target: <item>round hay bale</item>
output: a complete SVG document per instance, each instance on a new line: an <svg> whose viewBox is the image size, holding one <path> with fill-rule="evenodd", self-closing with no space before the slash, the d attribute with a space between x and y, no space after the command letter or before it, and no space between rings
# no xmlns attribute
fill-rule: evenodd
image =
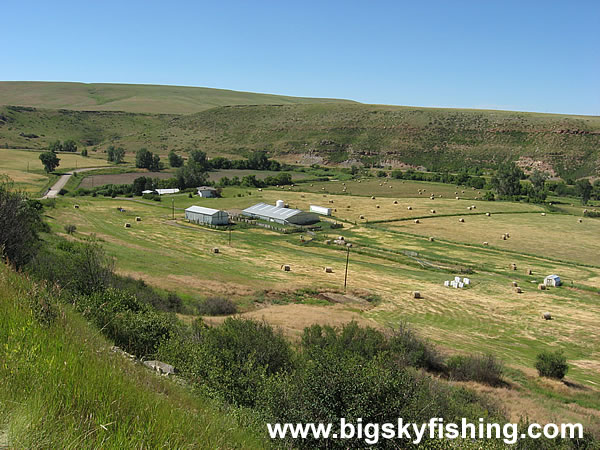
<svg viewBox="0 0 600 450"><path fill-rule="evenodd" d="M291 269L290 265L283 265L282 268L283 270L287 272L287 271L291 271Z"/></svg>
<svg viewBox="0 0 600 450"><path fill-rule="evenodd" d="M74 207L74 209L79 209L79 205L77 204L75 204Z"/></svg>
<svg viewBox="0 0 600 450"><path fill-rule="evenodd" d="M552 320L552 318L551 313L547 312L544 312L542 315L542 317L546 320Z"/></svg>
<svg viewBox="0 0 600 450"><path fill-rule="evenodd" d="M321 190L324 191L325 189L325 187L322 187Z"/></svg>
<svg viewBox="0 0 600 450"><path fill-rule="evenodd" d="M379 209L380 207L380 205L376 205L376 208Z"/></svg>
<svg viewBox="0 0 600 450"><path fill-rule="evenodd" d="M491 215L490 211L489 213L488 211L486 214L487 217L490 217Z"/></svg>
<svg viewBox="0 0 600 450"><path fill-rule="evenodd" d="M541 290L546 290L546 288L547 288L545 284L541 283L539 284L538 285L538 289Z"/></svg>
<svg viewBox="0 0 600 450"><path fill-rule="evenodd" d="M507 232L506 235L507 238L510 238L510 233Z"/></svg>
<svg viewBox="0 0 600 450"><path fill-rule="evenodd" d="M142 221L141 220L141 216L140 218L139 216L134 219L138 222Z"/></svg>
<svg viewBox="0 0 600 450"><path fill-rule="evenodd" d="M390 185L389 188L392 189L394 187Z"/></svg>
<svg viewBox="0 0 600 450"><path fill-rule="evenodd" d="M414 291L413 294L413 298L418 299L422 298L421 293L418 291Z"/></svg>
<svg viewBox="0 0 600 450"><path fill-rule="evenodd" d="M330 198L329 203L333 204L334 202L335 201L331 199Z"/></svg>
<svg viewBox="0 0 600 450"><path fill-rule="evenodd" d="M429 211L432 213L433 214L437 213L436 212L436 210L433 209Z"/></svg>
<svg viewBox="0 0 600 450"><path fill-rule="evenodd" d="M460 218L459 221L460 223L464 223L464 221L465 223L464 218Z"/></svg>
<svg viewBox="0 0 600 450"><path fill-rule="evenodd" d="M510 268L513 270L517 270L517 265L515 263L511 263Z"/></svg>
<svg viewBox="0 0 600 450"><path fill-rule="evenodd" d="M339 240L344 241L345 240L343 236L339 236L338 239Z"/></svg>
<svg viewBox="0 0 600 450"><path fill-rule="evenodd" d="M359 218L360 219L365 219L364 215L360 215Z"/></svg>
<svg viewBox="0 0 600 450"><path fill-rule="evenodd" d="M517 281L513 281L512 283L512 287L518 287L518 283Z"/></svg>
<svg viewBox="0 0 600 450"><path fill-rule="evenodd" d="M459 198L457 195L456 200L460 200L460 196Z"/></svg>
<svg viewBox="0 0 600 450"><path fill-rule="evenodd" d="M333 269L330 267L325 267L325 272L328 273L333 273Z"/></svg>
<svg viewBox="0 0 600 450"><path fill-rule="evenodd" d="M407 210L412 210L412 208L413 207L409 206L408 205Z"/></svg>
<svg viewBox="0 0 600 450"><path fill-rule="evenodd" d="M483 244L484 246L488 246L489 245L487 241L484 241Z"/></svg>
<svg viewBox="0 0 600 450"><path fill-rule="evenodd" d="M212 253L219 254L217 253L221 253L220 252L219 248L215 247L216 248L212 248Z"/></svg>
<svg viewBox="0 0 600 450"><path fill-rule="evenodd" d="M328 239L329 240L325 240L325 244L328 245L330 245L332 242L332 240Z"/></svg>
<svg viewBox="0 0 600 450"><path fill-rule="evenodd" d="M415 219L414 222L415 224L419 224L420 223L419 219Z"/></svg>
<svg viewBox="0 0 600 450"><path fill-rule="evenodd" d="M347 242L346 247L351 248L353 246L352 243L348 243Z"/></svg>
<svg viewBox="0 0 600 450"><path fill-rule="evenodd" d="M541 213L542 216L546 216L546 213Z"/></svg>
<svg viewBox="0 0 600 450"><path fill-rule="evenodd" d="M506 234L503 234L502 236L502 240L506 240L507 239Z"/></svg>
<svg viewBox="0 0 600 450"><path fill-rule="evenodd" d="M349 205L347 205L346 208L349 209L352 207Z"/></svg>
<svg viewBox="0 0 600 450"><path fill-rule="evenodd" d="M434 242L435 241L434 237L429 237L428 239L430 242Z"/></svg>
<svg viewBox="0 0 600 450"><path fill-rule="evenodd" d="M471 209L475 210L473 209L476 209L476 205L472 205L471 208Z"/></svg>
<svg viewBox="0 0 600 450"><path fill-rule="evenodd" d="M522 293L522 289L519 287L515 287L514 290L516 293Z"/></svg>
<svg viewBox="0 0 600 450"><path fill-rule="evenodd" d="M531 269L527 269L526 273L528 274L526 275L532 275L533 273Z"/></svg>
<svg viewBox="0 0 600 450"><path fill-rule="evenodd" d="M131 226L131 224L129 223L125 223L124 226L126 228L130 228Z"/></svg>
<svg viewBox="0 0 600 450"><path fill-rule="evenodd" d="M582 223L583 221L580 217L578 220L578 223Z"/></svg>
<svg viewBox="0 0 600 450"><path fill-rule="evenodd" d="M468 206L467 209L470 210L473 208L470 206Z"/></svg>
<svg viewBox="0 0 600 450"><path fill-rule="evenodd" d="M375 198L375 196L371 196L371 199L374 200Z"/></svg>
<svg viewBox="0 0 600 450"><path fill-rule="evenodd" d="M398 201L396 200L394 200L393 204L398 204Z"/></svg>

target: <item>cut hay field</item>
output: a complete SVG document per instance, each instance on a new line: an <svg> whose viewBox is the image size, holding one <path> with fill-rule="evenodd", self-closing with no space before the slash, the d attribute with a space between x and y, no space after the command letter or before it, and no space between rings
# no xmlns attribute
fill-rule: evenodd
<svg viewBox="0 0 600 450"><path fill-rule="evenodd" d="M141 170L137 172L111 174L87 175L81 182L79 187L86 188L108 184L131 184L137 178L142 176L146 177L162 179L168 179L175 175L171 172L149 172Z"/></svg>
<svg viewBox="0 0 600 450"><path fill-rule="evenodd" d="M336 194L342 194L354 196L369 196L419 198L429 198L432 193L437 197L456 199L457 196L461 198L468 199L482 198L486 190L476 190L470 187L441 183L435 183L422 181L406 180L401 180L386 178L366 178L366 179L343 181L332 181L316 182L302 185L300 189L309 192ZM344 188L347 190L344 194Z"/></svg>
<svg viewBox="0 0 600 450"><path fill-rule="evenodd" d="M600 267L600 219L582 218L573 215L553 214L530 214L493 214L489 217L484 215L464 216L464 223L460 223L457 217L433 217L421 220L419 224L409 221L402 221L384 224L392 230L471 244L481 245L485 242L494 247L554 259L594 265ZM507 233L511 236L503 241L502 236Z"/></svg>
<svg viewBox="0 0 600 450"><path fill-rule="evenodd" d="M50 176L44 172L42 163L39 158L40 152L38 151L7 149L0 149L0 174L4 174L10 177L15 183L16 187L20 188L31 193L36 193L43 189L48 183ZM105 158L93 157L83 157L79 154L63 153L59 153L60 164L57 170L57 174L77 168L104 167L109 165Z"/></svg>
<svg viewBox="0 0 600 450"><path fill-rule="evenodd" d="M272 202L277 196L289 201L313 194L268 190L238 197L244 190L226 189L224 199L190 199L183 195L176 196L176 222L171 221L170 199L166 196L161 203L99 198L59 199L56 211L49 210L53 229L60 233L64 224L76 224L78 236L94 233L103 240L108 252L117 258L117 270L144 279L158 287L175 290L191 296L223 295L238 299L257 297L264 289L283 292L301 288L342 289L345 258L344 248L324 245L326 239L339 235L356 244L350 257L349 289L380 295L383 301L371 310L356 313L388 326L405 319L438 344L456 350L492 351L518 367L531 367L536 352L547 345L564 347L570 359L577 362L569 376L580 382L600 386L600 370L587 362L598 360L600 344L600 306L597 293L584 289L560 288L538 292L536 285L547 272L556 272L584 287L600 288L600 268L579 266L501 248L478 248L448 241L430 242L420 236L351 224L342 229L318 234L313 242L301 246L299 235L284 235L255 228L237 229L232 232L232 247L227 246L228 233L185 224L181 208L191 204L226 208L240 208L261 200ZM472 269L473 287L467 290L454 290L443 287L443 281L457 274L449 270L439 270L423 267L413 259L401 254L402 250L419 251L419 257L440 266L468 267ZM583 229L573 226L569 240L577 245L587 239ZM523 286L524 294L515 294L509 285L515 279ZM541 319L541 312L550 310L557 319L547 323ZM261 303L246 302L255 315L260 315ZM320 305L324 315L337 314L336 309ZM424 299L412 299L412 290L421 290ZM522 216L538 217L538 214L505 214L506 218ZM512 272L507 265L516 262L520 270ZM291 264L291 272L281 271L281 264ZM215 245L222 250L217 256L209 251ZM535 274L527 276L524 268L533 268ZM334 273L325 273L324 267L333 267ZM126 213L117 212L117 207L126 208ZM124 222L132 223L132 228L124 228ZM80 205L79 209L72 208L75 201ZM143 217L141 222L134 221L136 216ZM505 208L524 206L507 204ZM289 317L290 327L295 318ZM425 203L429 199L415 199Z"/></svg>

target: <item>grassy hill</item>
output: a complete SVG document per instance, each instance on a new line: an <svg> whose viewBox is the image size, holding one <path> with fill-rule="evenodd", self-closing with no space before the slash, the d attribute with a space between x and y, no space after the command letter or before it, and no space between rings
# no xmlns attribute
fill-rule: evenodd
<svg viewBox="0 0 600 450"><path fill-rule="evenodd" d="M0 378L0 448L263 448L269 445L258 434L238 425L238 421L222 407L181 385L152 373L147 369L110 350L111 344L77 314L63 304L55 303L53 292L0 264Z"/></svg>
<svg viewBox="0 0 600 450"><path fill-rule="evenodd" d="M122 111L129 112L182 114L193 113L220 106L231 105L293 104L304 103L349 102L345 100L309 98L264 94L198 87L147 85L126 84L47 82L8 81L0 83L0 105L14 105L53 109L65 109L85 111Z"/></svg>
<svg viewBox="0 0 600 450"><path fill-rule="evenodd" d="M187 115L166 115L100 111L51 110L9 106L0 107L0 147L43 149L55 139L74 139L91 151L104 149L109 145L123 145L130 153L144 146L163 155L172 150L184 152L197 147L212 155L245 156L252 150L266 149L273 155L289 162L328 164L380 164L393 167L409 164L435 170L445 169L457 170L466 164L491 167L504 160L520 160L523 166L537 167L563 175L583 176L600 173L600 117L478 110L459 110L369 105L346 103L322 103L318 104L222 106Z"/></svg>

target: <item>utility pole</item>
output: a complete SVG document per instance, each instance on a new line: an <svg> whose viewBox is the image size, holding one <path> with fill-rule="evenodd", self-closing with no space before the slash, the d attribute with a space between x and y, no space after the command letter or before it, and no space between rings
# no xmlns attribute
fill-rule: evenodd
<svg viewBox="0 0 600 450"><path fill-rule="evenodd" d="M228 228L229 230L229 245L231 248L231 226L230 224Z"/></svg>
<svg viewBox="0 0 600 450"><path fill-rule="evenodd" d="M347 256L345 269L344 286L344 291L346 291L347 281L348 268L349 260L349 255L352 244L348 243L347 246Z"/></svg>
<svg viewBox="0 0 600 450"><path fill-rule="evenodd" d="M172 198L172 218L174 221L174 198Z"/></svg>

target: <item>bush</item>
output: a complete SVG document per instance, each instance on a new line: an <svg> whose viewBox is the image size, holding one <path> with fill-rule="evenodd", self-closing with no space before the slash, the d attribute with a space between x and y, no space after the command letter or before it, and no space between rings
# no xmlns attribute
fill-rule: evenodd
<svg viewBox="0 0 600 450"><path fill-rule="evenodd" d="M219 297L209 297L202 302L198 305L197 310L199 315L208 315L210 316L227 315L235 314L237 311L237 305L230 300L225 298Z"/></svg>
<svg viewBox="0 0 600 450"><path fill-rule="evenodd" d="M254 406L260 394L260 389L266 377L289 371L292 367L292 351L286 339L266 323L234 318L227 318L222 325L215 327L207 327L201 321L196 323L188 335L182 334L163 342L158 351L158 358L176 366L184 376L206 389L211 393L233 404L247 406Z"/></svg>
<svg viewBox="0 0 600 450"><path fill-rule="evenodd" d="M470 355L468 356L455 356L450 358L446 363L448 374L451 379L459 381L474 381L495 386L501 385L502 381L503 366L501 362L492 355Z"/></svg>
<svg viewBox="0 0 600 450"><path fill-rule="evenodd" d="M72 224L68 225L66 225L65 224L64 229L66 233L71 235L72 234L76 231L76 226Z"/></svg>
<svg viewBox="0 0 600 450"><path fill-rule="evenodd" d="M407 365L432 371L438 372L443 369L442 360L440 355L436 348L426 341L420 338L405 323L400 323L394 331L389 339L389 345L398 362L402 365Z"/></svg>
<svg viewBox="0 0 600 450"><path fill-rule="evenodd" d="M539 376L552 378L560 380L564 378L568 370L568 366L566 362L566 358L561 350L555 352L545 351L537 354L535 366L538 372Z"/></svg>

